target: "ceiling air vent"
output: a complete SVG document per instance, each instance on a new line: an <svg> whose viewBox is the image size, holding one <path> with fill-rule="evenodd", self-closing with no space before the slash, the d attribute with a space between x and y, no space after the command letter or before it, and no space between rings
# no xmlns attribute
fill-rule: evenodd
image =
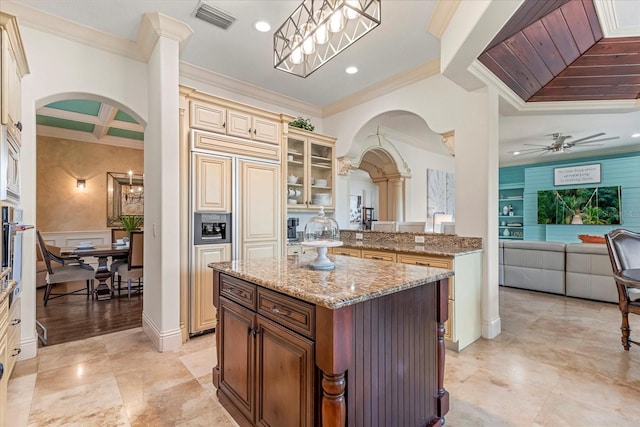
<svg viewBox="0 0 640 427"><path fill-rule="evenodd" d="M196 17L214 25L220 28L225 30L229 28L236 20L236 18L228 13L220 9L205 3L201 2L198 6L195 12Z"/></svg>

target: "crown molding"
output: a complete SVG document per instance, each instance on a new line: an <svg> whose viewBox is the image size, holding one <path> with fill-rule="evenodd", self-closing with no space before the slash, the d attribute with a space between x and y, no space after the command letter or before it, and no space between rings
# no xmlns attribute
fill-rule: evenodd
<svg viewBox="0 0 640 427"><path fill-rule="evenodd" d="M108 52L123 56L140 61L144 61L144 58L136 42L129 40L113 36L109 34L54 15L48 14L10 0L3 0L2 5L3 10L18 16L21 24L44 32L54 34L72 41L104 50Z"/></svg>
<svg viewBox="0 0 640 427"><path fill-rule="evenodd" d="M575 114L587 112L595 114L602 113L619 113L637 111L640 106L640 99L632 100L616 100L588 101L536 102L526 103L517 95L503 82L499 79L480 62L476 59L469 67L469 71L487 85L496 88L502 98L506 100L518 113L528 113L535 114L559 112L567 114ZM508 111L500 111L505 115L510 115Z"/></svg>
<svg viewBox="0 0 640 427"><path fill-rule="evenodd" d="M440 57L421 65L376 84L359 91L352 95L322 108L322 117L327 117L346 110L370 100L379 97L408 85L425 79L440 73Z"/></svg>
<svg viewBox="0 0 640 427"><path fill-rule="evenodd" d="M438 0L437 4L426 28L427 32L431 34L439 40L441 39L456 11L460 3L460 0Z"/></svg>
<svg viewBox="0 0 640 427"><path fill-rule="evenodd" d="M194 65L180 60L180 77L188 78L200 82L207 84L244 96L290 109L301 114L317 117L321 117L322 111L320 107L259 87Z"/></svg>
<svg viewBox="0 0 640 427"><path fill-rule="evenodd" d="M36 133L38 136L42 136L68 140L75 141L93 143L142 150L144 149L144 141L135 141L131 139L112 136L108 135L98 139L95 134L87 132L52 127L41 125L37 125Z"/></svg>
<svg viewBox="0 0 640 427"><path fill-rule="evenodd" d="M147 13L143 16L139 32L137 38L137 44L146 62L150 57L154 47L160 37L165 37L179 42L179 47L181 51L194 32L190 26L180 21L159 12L153 13Z"/></svg>
<svg viewBox="0 0 640 427"><path fill-rule="evenodd" d="M619 27L617 18L616 17L616 10L613 0L594 0L594 4L599 21L605 38L626 37L635 37L640 35L640 25L636 25L627 27Z"/></svg>
<svg viewBox="0 0 640 427"><path fill-rule="evenodd" d="M14 16L5 13L1 10L0 15L0 25L4 26L4 30L9 34L8 42L13 45L14 58L15 58L20 76L23 77L30 73L28 63L25 55L25 51L18 24L18 18Z"/></svg>

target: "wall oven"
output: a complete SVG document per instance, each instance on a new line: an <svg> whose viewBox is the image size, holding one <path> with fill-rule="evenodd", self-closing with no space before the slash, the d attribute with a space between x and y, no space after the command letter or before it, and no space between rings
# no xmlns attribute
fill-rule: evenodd
<svg viewBox="0 0 640 427"><path fill-rule="evenodd" d="M217 244L228 243L232 243L231 232L231 213L212 213L194 212L194 245Z"/></svg>

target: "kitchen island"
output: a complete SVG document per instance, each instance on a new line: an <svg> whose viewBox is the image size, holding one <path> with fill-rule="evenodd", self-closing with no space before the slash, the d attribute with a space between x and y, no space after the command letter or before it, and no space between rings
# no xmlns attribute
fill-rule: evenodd
<svg viewBox="0 0 640 427"><path fill-rule="evenodd" d="M275 259L213 263L214 304L218 310L216 325L217 365L213 369L213 380L220 402L241 426L267 425L276 426L366 426L370 425L425 426L441 426L449 407L448 394L444 387L444 324L448 315L448 281L454 272L444 269L330 255L337 267L332 271L309 270L313 254Z"/></svg>

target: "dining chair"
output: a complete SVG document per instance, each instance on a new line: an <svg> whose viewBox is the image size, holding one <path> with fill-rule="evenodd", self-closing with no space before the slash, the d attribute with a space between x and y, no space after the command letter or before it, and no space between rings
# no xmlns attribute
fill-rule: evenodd
<svg viewBox="0 0 640 427"><path fill-rule="evenodd" d="M629 325L628 314L631 313L640 315L640 301L636 300L640 297L640 280L634 280L625 275L625 271L640 269L640 233L636 233L625 229L617 229L605 234L605 241L607 246L617 288L619 299L619 307L622 316L621 331L621 342L625 350L628 351L630 347L630 343L640 345L640 342L631 340L630 335L631 330Z"/></svg>
<svg viewBox="0 0 640 427"><path fill-rule="evenodd" d="M95 270L89 265L83 262L83 260L76 257L71 258L67 258L54 254L56 247L46 245L38 229L36 232L39 247L41 252L42 258L45 263L47 271L45 279L46 286L43 298L46 307L48 300L64 296L78 294L85 291L85 289L79 289L63 293L52 293L52 289L54 285L66 282L81 281L86 281L86 292L87 297L91 296L93 289L93 281L95 278ZM55 267L52 263L61 264Z"/></svg>
<svg viewBox="0 0 640 427"><path fill-rule="evenodd" d="M121 280L127 280L128 297L131 298L132 282L133 280L137 279L138 283L137 288L140 293L142 290L144 251L144 231L132 231L130 234L129 249L128 257L126 263L114 263L112 266L112 275L117 274L118 278L117 287L119 296L121 292Z"/></svg>
<svg viewBox="0 0 640 427"><path fill-rule="evenodd" d="M111 231L111 244L115 244L118 239L122 239L128 237L128 235L127 231L123 228L112 228Z"/></svg>

